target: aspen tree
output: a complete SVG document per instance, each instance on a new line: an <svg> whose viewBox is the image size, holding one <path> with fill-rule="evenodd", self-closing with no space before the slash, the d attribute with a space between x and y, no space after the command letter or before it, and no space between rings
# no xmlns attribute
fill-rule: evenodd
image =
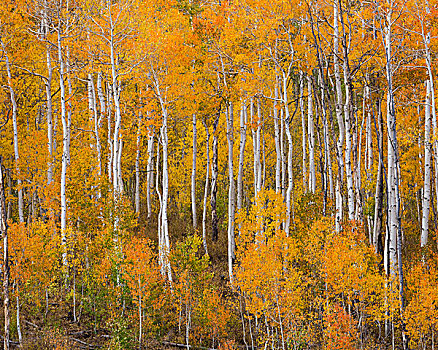
<svg viewBox="0 0 438 350"><path fill-rule="evenodd" d="M253 98L250 98L250 117L252 126L251 130L252 134L253 150L253 169L254 183L253 181L254 189L254 197L256 197L261 188L259 183L260 161L260 120L256 120L254 110L254 102Z"/></svg>
<svg viewBox="0 0 438 350"><path fill-rule="evenodd" d="M233 262L235 257L234 253L235 247L234 230L235 208L235 193L234 176L233 159L234 137L234 126L233 128L234 121L233 104L229 102L226 110L227 124L227 131L228 153L229 182L228 207L228 269L230 281L232 285L234 280L233 273Z"/></svg>
<svg viewBox="0 0 438 350"><path fill-rule="evenodd" d="M112 179L113 175L112 172L113 164L112 166L113 160L113 152L112 129L112 91L111 84L107 82L106 86L107 86L106 92L107 91L106 97L107 105L107 144L109 150L107 158L107 164L108 180L111 185L113 181Z"/></svg>
<svg viewBox="0 0 438 350"><path fill-rule="evenodd" d="M307 138L306 136L307 132L305 116L304 105L304 99L303 95L304 91L304 73L300 70L299 81L299 95L301 119L302 133L302 167L303 187L303 191L305 194L308 190L307 182L308 184L307 173Z"/></svg>
<svg viewBox="0 0 438 350"><path fill-rule="evenodd" d="M172 277L170 263L167 255L170 253L170 243L168 225L168 217L167 213L168 209L169 187L168 156L168 115L167 104L165 98L162 94L161 88L157 72L152 68L153 81L157 97L161 108L162 120L162 125L160 129L160 136L162 147L162 153L163 157L162 164L162 193L160 209L161 213L161 220L158 222L161 227L161 233L162 237L160 249L164 258L164 270L170 283L172 283Z"/></svg>
<svg viewBox="0 0 438 350"><path fill-rule="evenodd" d="M336 143L337 147L338 167L339 171L335 188L336 188L336 230L339 232L341 228L341 223L343 219L342 211L343 203L342 193L344 164L343 157L343 153L345 134L345 126L342 111L343 100L341 82L339 62L339 23L338 25L339 17L339 13L337 0L334 0L333 5L333 20L334 22L333 27L334 31L333 42L333 61L335 81L336 98L335 107L339 130L338 138Z"/></svg>
<svg viewBox="0 0 438 350"><path fill-rule="evenodd" d="M47 128L48 148L49 156L47 167L47 184L50 185L53 179L53 163L54 151L53 128L53 114L52 91L53 71L54 69L52 65L51 50L52 44L47 40L50 30L49 25L48 10L47 1L44 1L44 7L42 11L41 26L41 33L43 38L46 42L46 55L47 77L43 80L45 81L46 101L46 112Z"/></svg>
<svg viewBox="0 0 438 350"><path fill-rule="evenodd" d="M197 146L197 132L196 119L196 115L197 114L193 113L192 118L192 128L193 133L192 148L192 163L191 186L191 195L192 217L192 222L195 232L197 228L197 221L196 198L196 168Z"/></svg>
<svg viewBox="0 0 438 350"><path fill-rule="evenodd" d="M136 148L135 171L135 212L140 215L140 161L141 153L140 149L141 143L141 136L142 118L142 114L143 113L139 112L137 120L137 127Z"/></svg>
<svg viewBox="0 0 438 350"><path fill-rule="evenodd" d="M383 154L383 120L381 108L381 101L378 97L376 102L377 108L377 124L378 128L376 131L377 136L378 156L378 165L376 182L375 197L374 196L375 206L373 228L373 243L375 250L376 254L384 255L384 249L382 241L382 233L381 233L383 222L383 193L384 189L383 174L383 161L384 163Z"/></svg>
<svg viewBox="0 0 438 350"><path fill-rule="evenodd" d="M152 214L151 198L151 194L153 186L153 169L154 147L154 128L149 126L148 131L148 135L147 152L148 156L147 171L147 196L146 194L147 205L148 219L150 219Z"/></svg>
<svg viewBox="0 0 438 350"><path fill-rule="evenodd" d="M309 139L308 137L309 151L309 190L312 194L316 192L316 180L315 159L315 141L314 132L313 109L313 101L312 96L313 92L312 85L312 78L307 76L308 105L308 131Z"/></svg>
<svg viewBox="0 0 438 350"><path fill-rule="evenodd" d="M60 16L61 8L57 8L58 13L57 42L57 48L59 69L58 69L60 89L61 107L61 118L63 133L63 144L61 168L61 177L60 181L61 187L60 191L61 203L61 244L63 248L62 257L62 261L64 269L68 268L67 253L67 238L66 234L67 226L67 206L66 191L67 169L69 157L69 147L70 137L67 112L66 107L65 69L65 63L63 55L63 31L68 29L68 27L63 28L63 21Z"/></svg>
<svg viewBox="0 0 438 350"><path fill-rule="evenodd" d="M280 193L281 189L281 161L282 161L281 157L280 134L279 122L278 107L278 103L279 97L277 77L276 76L274 91L273 112L274 124L276 157L275 174L275 189L276 193ZM303 180L305 184L305 156L303 156ZM303 136L303 142L305 142L305 136ZM305 132L303 123L303 133ZM305 144L303 148L305 148ZM302 95L299 96L302 97Z"/></svg>
<svg viewBox="0 0 438 350"><path fill-rule="evenodd" d="M101 149L99 133L100 127L100 121L101 119L98 112L97 107L96 91L94 85L94 81L93 77L90 72L88 75L88 92L89 106L90 112L93 122L94 129L93 127L95 141L96 157L98 171L97 172L98 177L100 178L102 174L101 153ZM98 200L101 197L100 188L97 191L97 196Z"/></svg>
<svg viewBox="0 0 438 350"><path fill-rule="evenodd" d="M393 17L395 9L398 7L394 0L387 0L385 18L385 25L381 29L382 38L385 50L385 66L387 85L387 135L388 139L387 144L388 161L387 172L388 224L388 259L386 271L394 281L397 274L398 276L400 311L403 317L404 303L404 284L402 260L402 245L401 222L399 181L400 176L397 134L396 113L394 97L393 76L394 72L393 40L393 29L397 20L398 16ZM407 346L406 334L402 323L402 336L404 350Z"/></svg>
<svg viewBox="0 0 438 350"><path fill-rule="evenodd" d="M423 248L427 243L429 224L429 218L431 195L431 178L432 166L431 162L432 154L432 145L430 141L431 131L431 87L430 80L426 80L425 117L424 156L424 183L423 188L422 209L421 232L421 237L420 244Z"/></svg>
<svg viewBox="0 0 438 350"><path fill-rule="evenodd" d="M262 177L261 154L261 127L262 123L261 106L261 102L259 97L257 100L257 128L255 134L256 138L255 136L256 162L255 161L256 168L256 172L257 176L256 179L257 193L261 192L262 186Z"/></svg>
<svg viewBox="0 0 438 350"><path fill-rule="evenodd" d="M328 173L328 178L330 198L333 198L334 192L333 180L332 165L330 145L329 129L328 122L326 106L326 86L323 75L321 67L318 71L319 72L318 77L321 90L321 110L323 118L323 135L324 145L325 163Z"/></svg>
<svg viewBox="0 0 438 350"><path fill-rule="evenodd" d="M242 209L243 201L243 179L244 171L245 149L246 144L247 122L247 111L246 100L241 102L240 121L240 134L239 157L239 162L237 182L237 208L238 210Z"/></svg>
<svg viewBox="0 0 438 350"><path fill-rule="evenodd" d="M206 123L204 121L204 125L206 132L206 170L204 190L203 207L202 231L202 233L204 250L206 255L208 255L207 238L206 228L207 224L207 210L208 188L209 181L210 159L209 151L210 147L209 145L210 139L210 135L208 127Z"/></svg>
<svg viewBox="0 0 438 350"><path fill-rule="evenodd" d="M213 123L213 128L212 159L212 163L211 167L212 169L211 190L210 201L211 205L212 231L212 241L215 242L218 240L218 227L217 204L216 202L217 198L217 192L218 170L218 140L217 129L219 121L220 113L220 107L216 113L216 117Z"/></svg>
<svg viewBox="0 0 438 350"><path fill-rule="evenodd" d="M17 119L18 109L14 90L12 80L11 66L5 44L2 36L0 33L0 42L2 49L5 61L7 76L8 84L7 88L8 88L12 105L13 136L14 154L15 166L15 170L17 175L18 197L18 208L19 218L20 222L24 222L24 215L23 210L24 206L23 195L22 182L20 174L19 160L18 137L18 128Z"/></svg>
<svg viewBox="0 0 438 350"><path fill-rule="evenodd" d="M430 25L421 14L417 14L417 21L419 22L421 29L421 33L420 33L424 50L424 55L430 88L430 110L433 129L433 143L432 143L435 154L434 160L435 174L434 181L435 179L435 191L438 195L438 176L437 172L438 166L438 161L437 157L438 153L438 142L437 138L438 136L437 131L438 126L436 114L436 107L434 89L434 80L432 60L431 45L430 41L431 39ZM428 231L424 231L424 222L422 226L421 242L420 243L421 247L427 244L428 238ZM417 11L420 12L425 11L430 14L431 9L429 8L430 4L426 0L426 9L424 9L417 4ZM438 209L438 202L437 200L436 208Z"/></svg>
<svg viewBox="0 0 438 350"><path fill-rule="evenodd" d="M347 194L348 216L349 221L355 219L355 202L352 159L353 148L352 147L352 119L351 80L349 62L349 50L347 42L347 35L344 24L344 12L342 8L342 4L339 0L339 15L342 27L343 66L343 74L345 91L344 110L345 132L345 168L347 184Z"/></svg>
<svg viewBox="0 0 438 350"><path fill-rule="evenodd" d="M9 293L10 274L9 257L8 229L8 224L6 218L6 213L5 192L4 188L2 156L0 156L0 232L3 239L3 264L2 268L3 272L3 293L4 315L4 331L3 342L5 350L9 350L10 346L10 316Z"/></svg>
<svg viewBox="0 0 438 350"><path fill-rule="evenodd" d="M287 84L288 76L290 73L290 69L287 76L283 71L283 100L285 115L285 127L288 143L288 156L287 160L288 176L288 185L286 193L286 203L287 211L286 215L285 230L287 236L290 232L290 225L292 213L292 201L291 201L293 186L293 163L292 165L293 157L293 142L291 133L290 128L291 118L288 105L288 101Z"/></svg>

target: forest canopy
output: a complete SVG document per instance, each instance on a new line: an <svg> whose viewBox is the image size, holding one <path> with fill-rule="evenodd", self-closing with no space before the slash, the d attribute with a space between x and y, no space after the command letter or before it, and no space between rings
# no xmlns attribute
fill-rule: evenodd
<svg viewBox="0 0 438 350"><path fill-rule="evenodd" d="M0 231L3 244L1 271L3 309L0 313L5 349L73 349L78 348L131 349L434 349L438 344L438 258L437 223L438 201L438 132L434 86L438 40L438 2L419 0L331 1L261 0L0 0Z"/></svg>

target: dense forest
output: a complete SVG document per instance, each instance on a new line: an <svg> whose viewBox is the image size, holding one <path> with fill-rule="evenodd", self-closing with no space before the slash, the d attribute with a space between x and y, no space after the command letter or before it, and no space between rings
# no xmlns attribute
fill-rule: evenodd
<svg viewBox="0 0 438 350"><path fill-rule="evenodd" d="M438 132L434 85L438 40L438 2L434 0L225 0L1 0L0 5L0 202L2 308L0 312L4 349L290 349L434 349L438 344Z"/></svg>

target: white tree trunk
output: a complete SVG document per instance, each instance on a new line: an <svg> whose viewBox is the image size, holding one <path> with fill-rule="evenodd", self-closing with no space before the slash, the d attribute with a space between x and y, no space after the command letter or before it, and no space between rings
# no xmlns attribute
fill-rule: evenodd
<svg viewBox="0 0 438 350"><path fill-rule="evenodd" d="M304 107L304 100L303 96L304 88L304 73L300 70L299 87L299 93L301 118L302 130L302 156L303 178L303 192L306 193L307 191L307 140L306 136L307 132L305 116Z"/></svg>
<svg viewBox="0 0 438 350"><path fill-rule="evenodd" d="M193 128L193 141L192 164L191 185L192 217L193 227L196 232L197 226L197 221L196 198L196 168L197 146L197 133L196 118L196 114L193 114L192 118Z"/></svg>
<svg viewBox="0 0 438 350"><path fill-rule="evenodd" d="M386 272L395 278L397 271L397 233L398 229L397 206L396 187L398 182L397 177L396 152L397 147L396 143L397 141L395 137L396 136L395 113L393 101L392 83L391 48L391 30L389 26L385 30L386 34L385 34L386 64L386 75L388 84L387 101L387 120L388 140L387 144L388 162L387 170L388 202L388 215L389 237L389 260ZM388 23L391 25L392 21ZM391 17L390 13L388 16Z"/></svg>
<svg viewBox="0 0 438 350"><path fill-rule="evenodd" d="M438 136L437 132L438 124L437 126L436 109L435 99L434 92L434 80L432 66L432 61L430 47L430 33L424 34L424 26L422 26L422 31L423 43L425 48L425 52L426 64L428 73L430 88L430 107L432 116L433 136L434 141L433 144L433 148L435 152L434 162L435 170L435 191L438 195L438 142L437 138ZM423 233L422 235L421 242L427 244L428 237L426 235L423 239ZM436 205L438 210L438 199Z"/></svg>
<svg viewBox="0 0 438 350"><path fill-rule="evenodd" d="M1 45L5 59L8 83L8 87L11 101L12 105L13 133L14 154L15 164L15 169L17 178L18 196L18 205L19 221L24 223L23 202L23 198L22 181L20 175L19 159L18 140L18 131L17 118L18 110L16 101L15 96L15 92L12 85L12 78L11 69L10 65L9 58L5 45L1 36L0 37Z"/></svg>
<svg viewBox="0 0 438 350"><path fill-rule="evenodd" d="M115 206L117 212L117 208L121 193L121 185L119 175L121 171L119 168L120 163L119 159L121 156L121 149L119 149L120 140L119 133L120 135L121 121L120 96L120 91L118 77L119 79L118 69L115 56L116 56L115 47L115 35L114 30L115 26L113 22L112 16L110 16L110 41L109 39L110 51L111 75L112 81L111 85L115 112L115 122L113 136L112 172L113 178L113 195ZM118 230L118 216L116 213L115 224L115 229Z"/></svg>
<svg viewBox="0 0 438 350"><path fill-rule="evenodd" d="M112 91L111 84L107 83L107 137L108 149L109 149L107 162L108 178L109 183L112 184L113 182L112 176L113 160L113 153L112 130L112 117L111 119L112 111L112 107L111 109L112 104L111 99L112 101Z"/></svg>
<svg viewBox="0 0 438 350"><path fill-rule="evenodd" d="M430 205L431 193L431 178L432 166L431 162L432 154L432 145L430 141L431 127L431 87L430 80L427 80L426 83L427 90L426 94L425 107L425 127L424 150L425 154L424 159L425 166L424 173L424 185L423 189L422 214L421 237L420 244L423 248L427 243L428 238L429 220Z"/></svg>
<svg viewBox="0 0 438 350"><path fill-rule="evenodd" d="M47 185L51 184L53 177L53 116L52 93L51 85L52 87L52 81L53 69L51 59L50 48L50 44L46 44L46 61L48 73L47 79L45 82L47 113L46 117L47 119L47 128L49 160L48 159L47 181Z"/></svg>
<svg viewBox="0 0 438 350"><path fill-rule="evenodd" d="M142 113L140 112L138 116L137 136L136 143L136 149L135 172L135 208L136 214L140 215L140 163L141 149L141 135Z"/></svg>
<svg viewBox="0 0 438 350"><path fill-rule="evenodd" d="M163 108L163 124L161 130L162 150L163 154L162 169L163 174L162 185L162 209L161 218L162 234L164 246L165 260L165 267L167 276L170 283L172 283L172 277L170 263L168 257L170 250L170 244L168 228L168 218L167 214L168 200L168 186L169 181L168 176L168 134L167 127L168 117L166 108Z"/></svg>
<svg viewBox="0 0 438 350"><path fill-rule="evenodd" d="M250 99L250 118L252 126L251 129L252 136L253 152L253 180L254 194L254 198L256 198L258 193L258 186L257 182L258 178L257 147L257 133L255 128L254 127L255 122L254 107L254 102L252 96Z"/></svg>
<svg viewBox="0 0 438 350"><path fill-rule="evenodd" d="M290 230L290 226L292 211L291 197L293 188L293 166L292 162L293 158L293 145L292 136L290 131L290 127L291 119L288 106L287 81L287 77L285 73L283 73L283 100L285 115L285 125L286 133L288 141L288 156L287 160L288 176L288 185L286 193L286 206L287 210L286 214L285 231L287 236L289 236Z"/></svg>
<svg viewBox="0 0 438 350"><path fill-rule="evenodd" d="M212 241L216 242L218 239L218 227L217 204L217 193L218 171L218 140L217 129L219 120L220 112L218 111L214 122L213 129L212 159L212 163L211 168L212 172L211 187L211 193L210 200L211 206L212 228Z"/></svg>
<svg viewBox="0 0 438 350"><path fill-rule="evenodd" d="M309 190L312 194L316 192L316 180L315 159L315 141L314 132L313 109L313 102L312 95L313 97L312 81L311 77L307 77L308 87L308 132L309 154Z"/></svg>
<svg viewBox="0 0 438 350"><path fill-rule="evenodd" d="M62 262L65 269L67 266L67 253L66 220L67 207L66 196L66 176L68 160L69 138L70 140L67 117L66 106L66 94L64 80L64 60L62 56L62 46L61 29L58 27L58 51L59 73L61 104L61 118L63 129L63 146L61 170L61 186L60 190L61 204L61 235L62 257Z"/></svg>
<svg viewBox="0 0 438 350"><path fill-rule="evenodd" d="M330 198L333 198L334 192L333 177L332 168L331 153L330 146L329 129L327 116L326 105L325 106L326 100L326 86L322 74L321 70L319 70L319 81L321 88L321 110L323 117L323 137L324 141L325 161L325 166L328 173L328 177Z"/></svg>
<svg viewBox="0 0 438 350"><path fill-rule="evenodd" d="M147 171L147 206L148 218L149 220L152 214L151 198L151 194L153 186L153 168L154 146L154 130L149 129L148 134L148 141L147 152L148 156Z"/></svg>
<svg viewBox="0 0 438 350"><path fill-rule="evenodd" d="M350 80L348 66L346 62L346 58L344 58L344 75L345 97L344 109L345 123L346 146L345 151L345 167L347 183L347 194L348 212L348 216L349 220L353 220L355 217L355 199L353 179L352 164L351 158L352 156L352 147L351 124L351 105Z"/></svg>
<svg viewBox="0 0 438 350"><path fill-rule="evenodd" d="M3 276L3 294L4 316L4 334L3 338L4 342L4 349L9 350L10 342L10 316L9 293L9 281L10 277L9 256L8 228L8 224L6 220L6 212L5 193L3 180L2 161L2 157L0 154L0 234L3 239L3 262L2 266Z"/></svg>
<svg viewBox="0 0 438 350"><path fill-rule="evenodd" d="M233 106L230 101L226 112L227 116L227 130L228 152L229 183L228 214L228 269L230 281L232 285L234 280L233 275L233 266L235 245L234 234L235 205L235 195L234 180L233 159L234 133L233 122L234 124L233 110Z"/></svg>
<svg viewBox="0 0 438 350"><path fill-rule="evenodd" d="M257 99L257 120L256 141L256 158L257 180L257 193L261 192L262 186L262 175L261 154L261 128L262 122L261 107L261 103L260 99L261 98Z"/></svg>
<svg viewBox="0 0 438 350"><path fill-rule="evenodd" d="M284 108L280 108L280 144L281 166L281 190L283 198L286 198L286 157L284 147L284 131L285 127L284 114Z"/></svg>
<svg viewBox="0 0 438 350"><path fill-rule="evenodd" d="M240 113L240 135L239 158L239 165L237 183L237 208L238 210L242 209L243 201L243 174L244 170L245 150L246 143L247 123L247 114L246 101L242 101L242 105Z"/></svg>
<svg viewBox="0 0 438 350"><path fill-rule="evenodd" d="M94 86L94 81L93 77L90 72L88 75L88 92L89 106L91 117L93 121L94 127L95 146L96 150L96 157L98 170L97 174L99 179L99 181L102 174L101 153L101 148L99 134L100 124L100 120L98 114L97 105L96 94ZM97 193L97 198L101 198L100 186L98 186Z"/></svg>
<svg viewBox="0 0 438 350"><path fill-rule="evenodd" d="M339 130L339 135L336 143L337 149L338 171L338 176L336 186L336 230L339 232L341 228L341 224L343 217L343 200L341 191L343 183L343 173L344 169L343 152L345 133L344 119L342 113L342 106L343 102L342 91L339 62L339 31L338 18L339 14L337 1L334 1L333 7L334 11L334 34L333 43L334 49L333 58L335 82L336 98L335 107Z"/></svg>
<svg viewBox="0 0 438 350"><path fill-rule="evenodd" d="M161 139L163 159L162 162L162 189L161 212L161 228L162 244L161 248L162 250L164 270L170 284L172 285L172 276L169 258L170 248L170 243L168 227L168 218L167 211L168 207L169 185L168 162L168 113L165 101L161 93L160 84L159 86L158 78L154 72L155 81L154 81L156 92L160 105L162 114Z"/></svg>
<svg viewBox="0 0 438 350"><path fill-rule="evenodd" d="M156 186L155 186L160 205L158 217L157 231L158 241L158 250L159 256L158 254L159 259L158 260L160 268L161 275L164 277L166 274L165 258L166 256L164 246L164 242L162 232L162 209L163 205L162 196L160 190L160 174L159 170L160 158L160 136L158 136L157 145L156 173ZM161 135L161 129L160 132Z"/></svg>
<svg viewBox="0 0 438 350"><path fill-rule="evenodd" d="M206 228L207 222L207 206L208 194L209 174L210 164L209 145L210 135L208 127L206 124L204 124L206 132L206 171L204 191L203 206L202 232L203 242L204 249L206 254L208 255L207 240Z"/></svg>

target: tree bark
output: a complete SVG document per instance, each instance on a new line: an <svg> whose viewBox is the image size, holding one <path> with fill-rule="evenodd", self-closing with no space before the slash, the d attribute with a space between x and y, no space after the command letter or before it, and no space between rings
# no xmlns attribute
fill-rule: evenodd
<svg viewBox="0 0 438 350"><path fill-rule="evenodd" d="M216 118L213 125L213 130L212 161L212 170L211 193L210 200L211 204L211 208L212 214L211 212L212 222L212 241L215 242L218 240L218 221L216 199L217 201L217 191L218 169L218 141L217 128L219 120L220 113L220 109L216 113Z"/></svg>
<svg viewBox="0 0 438 350"><path fill-rule="evenodd" d="M242 101L242 105L240 113L240 135L239 158L239 163L237 183L237 208L238 210L242 209L243 201L243 179L244 171L245 149L246 144L247 122L247 114L246 101Z"/></svg>
<svg viewBox="0 0 438 350"><path fill-rule="evenodd" d="M234 231L235 207L235 193L234 176L233 159L234 137L234 129L233 125L234 123L233 106L230 101L226 112L227 116L227 130L228 152L229 183L228 206L228 269L230 281L232 285L234 280L233 273L233 266L235 246Z"/></svg>
<svg viewBox="0 0 438 350"><path fill-rule="evenodd" d="M18 130L17 119L18 109L14 91L12 83L12 76L9 58L5 45L1 36L0 35L0 40L5 60L7 75L8 84L8 88L12 105L13 132L14 157L15 161L15 169L17 178L18 196L18 205L19 221L24 223L24 214L23 210L24 206L23 196L22 183L20 172L19 161L18 136Z"/></svg>
<svg viewBox="0 0 438 350"><path fill-rule="evenodd" d="M206 123L204 123L204 125L206 132L206 171L204 191L203 206L203 211L202 230L203 244L205 252L208 256L207 237L206 228L207 222L206 224L207 218L207 208L208 190L209 178L210 160L209 149L210 135L208 127Z"/></svg>
<svg viewBox="0 0 438 350"><path fill-rule="evenodd" d="M193 114L192 118L193 128L193 141L192 164L191 185L192 219L193 227L196 232L197 226L197 221L196 198L196 167L197 145L197 133L196 118L196 114Z"/></svg>
<svg viewBox="0 0 438 350"><path fill-rule="evenodd" d="M316 181L315 158L315 142L314 132L313 109L313 101L312 97L313 93L312 84L312 78L307 76L308 98L308 133L309 155L309 190L312 194L316 192Z"/></svg>
<svg viewBox="0 0 438 350"><path fill-rule="evenodd" d="M148 156L147 171L147 205L148 219L150 219L152 214L151 195L152 190L153 186L153 168L154 146L154 129L150 128L148 130L148 141L147 152Z"/></svg>
<svg viewBox="0 0 438 350"><path fill-rule="evenodd" d="M420 246L423 247L427 244L428 239L429 219L430 208L431 190L431 178L432 166L431 162L432 154L432 145L430 141L431 127L431 100L430 102L431 94L431 87L430 80L426 80L426 85L425 114L425 127L424 150L425 154L424 159L424 179L422 207L422 216L421 233Z"/></svg>
<svg viewBox="0 0 438 350"><path fill-rule="evenodd" d="M6 212L5 195L2 162L2 156L0 156L0 232L3 239L3 264L2 268L3 272L3 292L4 314L4 349L9 350L10 346L10 316L9 293L9 282L10 274L9 257L8 234L8 225L6 219Z"/></svg>

